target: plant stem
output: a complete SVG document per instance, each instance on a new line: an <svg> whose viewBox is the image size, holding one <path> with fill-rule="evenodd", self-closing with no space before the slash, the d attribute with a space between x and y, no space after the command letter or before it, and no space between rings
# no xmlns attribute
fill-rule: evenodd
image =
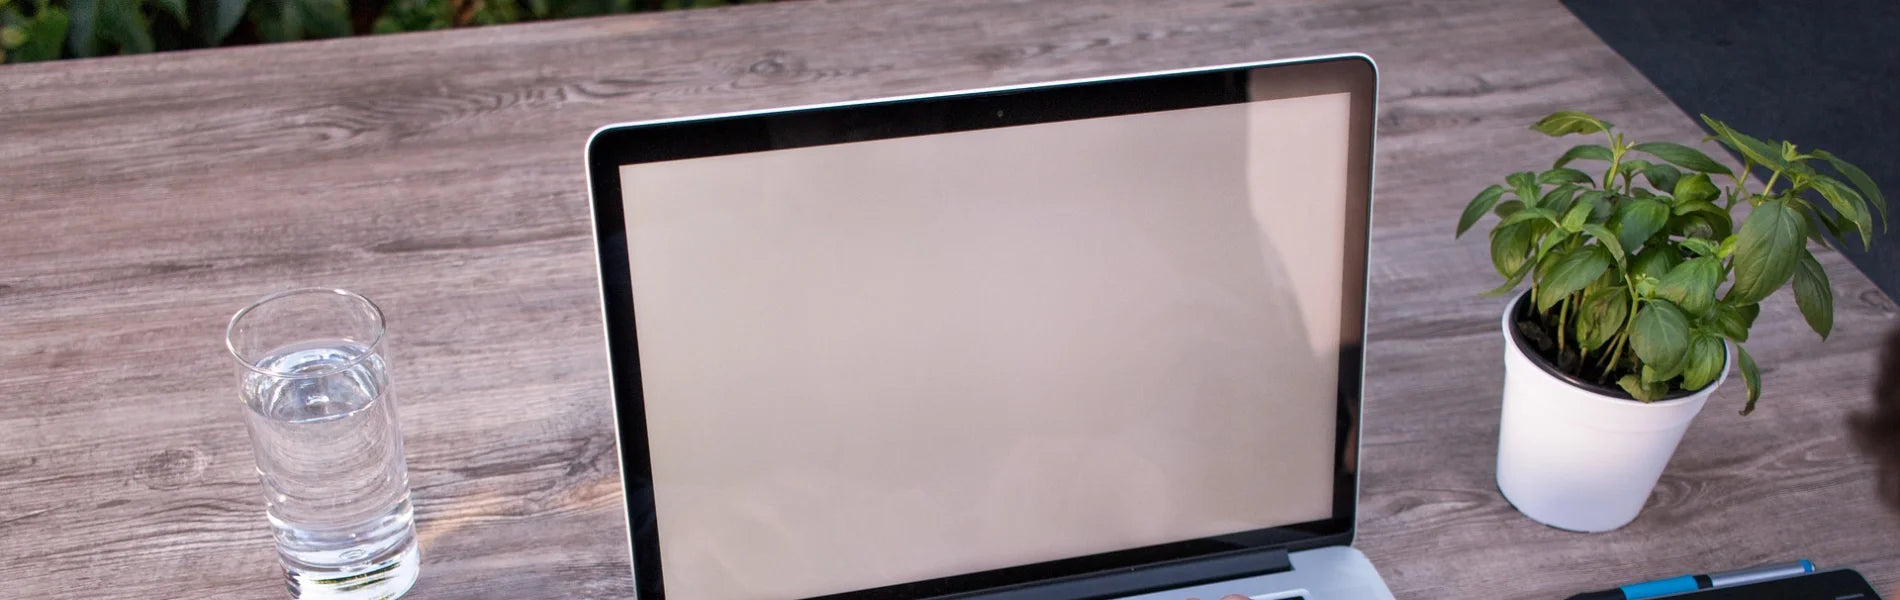
<svg viewBox="0 0 1900 600"><path fill-rule="evenodd" d="M1770 180L1768 180L1759 196L1764 198L1769 196L1773 186L1781 175L1781 171L1777 170L1772 173Z"/></svg>
<svg viewBox="0 0 1900 600"><path fill-rule="evenodd" d="M1581 290L1572 294L1567 300L1567 302L1574 305L1577 316L1581 319L1581 310L1584 306L1585 300L1585 293ZM1588 364L1588 360L1589 348L1582 344L1582 340L1579 336L1579 369L1578 376L1582 377L1584 371Z"/></svg>
<svg viewBox="0 0 1900 600"><path fill-rule="evenodd" d="M1626 327L1613 338L1611 346L1611 352L1605 356L1611 358L1610 362L1605 365L1604 370L1606 375L1616 366L1621 355L1622 350L1628 336L1628 331Z"/></svg>
<svg viewBox="0 0 1900 600"><path fill-rule="evenodd" d="M1625 272L1624 277L1630 297L1630 303L1625 318L1611 344L1612 350L1606 355L1610 360L1603 368L1603 373L1606 379L1619 365L1630 334L1632 323L1640 303L1640 298L1635 291L1634 280L1629 274Z"/></svg>
<svg viewBox="0 0 1900 600"><path fill-rule="evenodd" d="M1622 361L1623 353L1627 348L1633 322L1640 305L1639 299L1632 290L1631 297L1631 304L1615 344L1615 350L1612 354L1610 363L1605 368L1606 375L1619 367Z"/></svg>
<svg viewBox="0 0 1900 600"><path fill-rule="evenodd" d="M1558 301L1558 328L1557 332L1558 350L1559 356L1561 356L1561 350L1565 343L1565 332L1567 328L1566 324L1570 305L1569 298Z"/></svg>
<svg viewBox="0 0 1900 600"><path fill-rule="evenodd" d="M1609 139L1612 152L1612 159L1609 167L1602 179L1603 183L1603 188L1607 191L1613 191L1614 183L1614 178L1618 171L1620 160L1624 153L1624 150L1617 136L1606 131L1606 135Z"/></svg>
<svg viewBox="0 0 1900 600"><path fill-rule="evenodd" d="M1743 169L1738 173L1732 173L1731 178L1735 183L1737 188L1735 196L1729 198L1728 204L1724 209L1732 208L1735 201L1740 198L1747 196L1745 179L1752 170L1753 164L1751 159L1744 158L1743 165Z"/></svg>

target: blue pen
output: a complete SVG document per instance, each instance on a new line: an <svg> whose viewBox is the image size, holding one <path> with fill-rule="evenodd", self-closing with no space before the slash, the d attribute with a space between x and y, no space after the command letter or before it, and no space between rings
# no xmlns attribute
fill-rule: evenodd
<svg viewBox="0 0 1900 600"><path fill-rule="evenodd" d="M1741 585L1814 572L1814 565L1806 559L1793 563L1772 565L1705 575L1689 575L1622 586L1614 589L1580 594L1573 596L1567 600L1637 600L1718 587Z"/></svg>

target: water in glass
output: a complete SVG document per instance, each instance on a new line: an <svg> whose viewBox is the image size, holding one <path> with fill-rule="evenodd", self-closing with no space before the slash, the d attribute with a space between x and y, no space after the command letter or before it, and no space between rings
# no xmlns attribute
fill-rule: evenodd
<svg viewBox="0 0 1900 600"><path fill-rule="evenodd" d="M353 341L331 339L300 342L268 351L255 365L259 371L244 371L242 387L247 419L267 503L267 512L293 596L300 598L390 598L405 592L418 574L412 513L400 432L382 355Z"/></svg>

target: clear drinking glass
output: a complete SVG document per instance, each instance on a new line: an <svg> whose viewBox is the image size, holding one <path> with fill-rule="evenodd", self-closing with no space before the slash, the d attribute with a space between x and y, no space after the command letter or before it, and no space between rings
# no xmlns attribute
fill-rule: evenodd
<svg viewBox="0 0 1900 600"><path fill-rule="evenodd" d="M266 512L293 599L383 599L400 597L420 574L401 434L387 372L384 318L379 308L364 297L344 290L312 288L286 291L268 296L237 312L227 328L226 344L239 365L237 372L245 416L266 501Z"/></svg>

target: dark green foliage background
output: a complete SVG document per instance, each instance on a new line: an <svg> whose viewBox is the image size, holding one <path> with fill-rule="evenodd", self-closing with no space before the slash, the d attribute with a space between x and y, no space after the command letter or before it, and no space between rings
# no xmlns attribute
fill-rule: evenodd
<svg viewBox="0 0 1900 600"><path fill-rule="evenodd" d="M767 2L775 0L0 0L0 60L11 63L297 40L501 24L528 21Z"/></svg>

